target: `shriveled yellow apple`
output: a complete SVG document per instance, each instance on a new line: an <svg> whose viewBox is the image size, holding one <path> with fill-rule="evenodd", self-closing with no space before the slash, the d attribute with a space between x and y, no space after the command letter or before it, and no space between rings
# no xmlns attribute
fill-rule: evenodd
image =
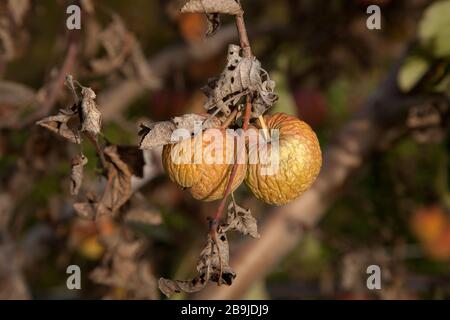
<svg viewBox="0 0 450 320"><path fill-rule="evenodd" d="M183 188L187 188L195 199L206 201L211 201L223 198L232 170L233 164L237 159L236 153L237 143L231 143L230 139L226 139L226 131L223 129L213 128L205 130L202 134L178 143L164 146L162 155L164 168L170 179ZM245 177L246 167L245 161L240 161L238 165L236 176L234 177L231 190L234 191L243 181Z"/></svg>
<svg viewBox="0 0 450 320"><path fill-rule="evenodd" d="M255 196L266 203L276 205L283 205L288 203L297 198L309 188L315 180L319 173L322 163L322 157L319 142L315 133L306 123L293 116L282 113L264 116L264 121L268 129L279 129L278 149L272 141L266 144L268 158L272 156L274 152L278 152L278 168L273 172L267 172L267 166L260 163L249 163L245 182ZM249 158L254 157L256 152L261 148L256 145L249 145ZM255 126L248 130L258 130L263 128L262 124L258 121Z"/></svg>

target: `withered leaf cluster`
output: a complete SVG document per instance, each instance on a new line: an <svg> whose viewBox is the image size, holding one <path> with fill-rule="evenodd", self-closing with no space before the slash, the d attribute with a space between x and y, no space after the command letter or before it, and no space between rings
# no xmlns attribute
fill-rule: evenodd
<svg viewBox="0 0 450 320"><path fill-rule="evenodd" d="M259 234L257 230L257 223L256 219L252 215L250 209L246 209L240 206L233 201L230 204L228 208L228 214L226 222L222 227L224 232L233 230L241 232L244 235L249 235L254 238L259 238Z"/></svg>
<svg viewBox="0 0 450 320"><path fill-rule="evenodd" d="M64 109L60 110L58 115L47 117L35 123L47 129L74 143L79 144L82 142L81 135L82 132L86 132L95 137L101 132L101 113L99 110L95 101L96 95L94 91L90 88L84 87L78 84L81 89L81 93L79 95L76 91L72 76L68 75L66 78L67 85L73 90L75 95L77 98L76 104L69 109Z"/></svg>
<svg viewBox="0 0 450 320"><path fill-rule="evenodd" d="M114 214L129 200L132 194L131 181L132 175L142 177L145 163L142 151L135 146L120 146L108 144L104 147L99 146L97 137L101 134L101 123L102 115L95 102L96 94L92 89L82 86L69 75L66 79L66 83L75 96L75 103L73 108L61 110L57 116L50 116L36 123L73 143L80 144L82 140L82 133L86 134L95 145L102 161L106 183L101 195L90 192L86 194L87 201L74 203L74 210L82 217L93 219L101 215ZM81 154L73 158L72 162L70 191L72 195L78 195L83 179L83 169L89 160Z"/></svg>
<svg viewBox="0 0 450 320"><path fill-rule="evenodd" d="M131 182L132 174L129 166L121 158L118 152L118 147L115 145L111 145L104 148L104 151L106 163L106 185L101 195L87 194L87 201L75 203L74 207L76 211L80 216L92 219L99 216L106 215L110 215L116 213L130 198L132 194Z"/></svg>
<svg viewBox="0 0 450 320"><path fill-rule="evenodd" d="M208 99L204 106L205 109L216 114L220 113L226 116L231 113L231 108L237 105L243 96L250 94L253 96L252 110L252 117L256 118L260 116L278 100L278 96L274 93L275 83L261 66L261 64L255 57L247 58L241 56L241 50L240 46L231 44L228 48L227 64L221 75L217 78L213 78L209 80L207 85L201 89Z"/></svg>
<svg viewBox="0 0 450 320"><path fill-rule="evenodd" d="M57 115L47 117L37 122L36 124L41 126L64 138L69 141L73 143L80 144L82 140L81 136L80 127L80 118L79 114L77 110L68 109L61 109Z"/></svg>
<svg viewBox="0 0 450 320"><path fill-rule="evenodd" d="M214 282L220 285L231 285L237 275L229 265L229 244L227 239L226 232L234 230L255 238L259 237L256 220L251 214L249 210L238 206L233 200L228 209L227 221L219 227L215 239L208 235L207 243L200 255L197 264L197 268L198 276L191 280L172 280L164 278L160 278L159 283L160 290L169 298L173 293L186 292L192 293L200 291L206 286L208 282Z"/></svg>

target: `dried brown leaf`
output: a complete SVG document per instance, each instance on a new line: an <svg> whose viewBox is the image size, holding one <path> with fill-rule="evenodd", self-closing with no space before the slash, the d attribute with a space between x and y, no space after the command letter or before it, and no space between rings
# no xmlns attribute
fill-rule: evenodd
<svg viewBox="0 0 450 320"><path fill-rule="evenodd" d="M114 214L128 201L132 194L131 181L131 172L128 166L120 157L117 150L117 146L113 145L105 147L104 152L107 164L107 182L102 194L99 198L95 196L88 196L88 201L74 204L75 211L81 216L87 218L93 218L104 215Z"/></svg>
<svg viewBox="0 0 450 320"><path fill-rule="evenodd" d="M88 159L82 154L76 156L72 159L71 166L71 176L70 191L72 195L77 195L79 192L82 183L84 166L88 163Z"/></svg>
<svg viewBox="0 0 450 320"><path fill-rule="evenodd" d="M182 13L218 13L234 15L238 15L242 13L242 9L238 1L234 0L191 0L185 4L181 10Z"/></svg>
<svg viewBox="0 0 450 320"><path fill-rule="evenodd" d="M142 137L141 136L140 149L150 149L168 144L171 142L171 137L172 133L176 128L173 122L169 121L162 122L152 123L148 125L142 124L139 133Z"/></svg>
<svg viewBox="0 0 450 320"><path fill-rule="evenodd" d="M128 166L120 157L117 151L117 146L112 145L105 148L104 151L108 163L107 170L108 171L107 176L108 182L101 201L105 207L109 208L114 213L132 196L131 181L131 173Z"/></svg>
<svg viewBox="0 0 450 320"><path fill-rule="evenodd" d="M50 116L39 121L35 123L49 130L74 143L79 144L81 143L81 137L78 129L80 125L80 120L78 114L73 112L69 112L61 110L59 114L54 116Z"/></svg>
<svg viewBox="0 0 450 320"><path fill-rule="evenodd" d="M236 275L235 273L229 265L229 247L226 235L224 232L218 232L217 237L217 244L209 235L207 244L200 254L197 266L198 276L191 280L173 280L162 278L159 281L159 288L168 297L174 293L178 293L182 291L187 292L197 292L204 288L209 281L218 283L220 285L222 284L231 285Z"/></svg>
<svg viewBox="0 0 450 320"><path fill-rule="evenodd" d="M140 146L141 149L150 149L172 143L175 143L180 141L179 137L173 137L172 134L176 129L186 129L191 136L198 134L201 130L219 126L220 124L216 118L212 118L208 115L186 114L178 117L174 117L171 121L156 122L148 125L141 124L141 129L139 133L142 136Z"/></svg>
<svg viewBox="0 0 450 320"><path fill-rule="evenodd" d="M95 92L90 88L82 87L81 93L82 97L81 104L82 119L82 123L81 130L91 133L95 136L100 133L101 129L101 120L102 116L100 111L98 109L96 104L94 100L96 96Z"/></svg>
<svg viewBox="0 0 450 320"><path fill-rule="evenodd" d="M230 230L235 230L240 232L245 235L248 234L254 238L259 238L260 236L257 230L257 222L255 218L251 214L250 209L246 209L240 206L233 202L231 202L228 208L228 214L226 224L222 226L223 233Z"/></svg>
<svg viewBox="0 0 450 320"><path fill-rule="evenodd" d="M217 243L212 240L209 235L206 247L202 251L197 266L197 270L200 275L210 273L209 281L216 282L219 284L224 284L231 285L236 275L229 265L229 246L227 238L224 232L219 231L217 234Z"/></svg>
<svg viewBox="0 0 450 320"><path fill-rule="evenodd" d="M172 294L176 293L185 292L190 293L197 292L203 289L206 285L207 281L200 276L190 280L172 280L164 278L160 278L158 283L160 291L164 294L169 298Z"/></svg>
<svg viewBox="0 0 450 320"><path fill-rule="evenodd" d="M177 129L185 129L189 131L190 135L195 135L199 133L201 129L206 129L214 127L219 124L212 119L209 119L209 117L205 115L193 114L186 114L181 116L172 118L172 121L175 125Z"/></svg>

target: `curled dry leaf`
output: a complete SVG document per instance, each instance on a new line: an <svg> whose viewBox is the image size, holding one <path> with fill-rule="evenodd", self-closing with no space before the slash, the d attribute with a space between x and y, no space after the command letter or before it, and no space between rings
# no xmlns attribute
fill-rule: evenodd
<svg viewBox="0 0 450 320"><path fill-rule="evenodd" d="M181 12L184 13L205 13L207 19L208 27L206 34L207 37L214 35L220 27L220 14L239 15L243 13L242 9L238 1L234 0L191 0L182 7Z"/></svg>
<svg viewBox="0 0 450 320"><path fill-rule="evenodd" d="M227 65L219 78L210 79L208 83L202 90L208 98L204 106L206 110L216 109L217 112L221 112L228 116L231 112L230 107L235 106L244 95L251 93L257 95L255 100L256 104L252 111L252 116L257 118L261 115L277 101L278 97L274 92L275 82L271 80L267 72L261 68L260 62L255 58L243 58L241 55L241 50L240 46L231 44L228 49Z"/></svg>
<svg viewBox="0 0 450 320"><path fill-rule="evenodd" d="M227 220L226 224L222 225L221 227L224 232L231 230L235 230L240 232L245 235L248 234L254 238L259 238L260 236L257 230L257 222L255 218L251 214L250 209L246 209L240 206L233 202L231 202L228 208L228 213Z"/></svg>
<svg viewBox="0 0 450 320"><path fill-rule="evenodd" d="M108 162L107 175L108 183L102 198L102 202L113 212L117 211L130 197L132 195L131 182L131 173L128 166L120 157L117 151L117 146L112 145L105 148L104 151Z"/></svg>
<svg viewBox="0 0 450 320"><path fill-rule="evenodd" d="M176 128L172 121L165 121L161 122L156 122L148 124L141 124L139 134L141 136L140 149L151 149L168 144L171 142L172 133Z"/></svg>
<svg viewBox="0 0 450 320"><path fill-rule="evenodd" d="M79 192L82 183L84 166L88 163L88 161L87 157L82 154L76 156L72 159L71 168L71 176L70 191L72 195L77 195Z"/></svg>
<svg viewBox="0 0 450 320"><path fill-rule="evenodd" d="M96 96L95 92L90 88L81 86L78 82L74 81L71 75L66 76L66 83L71 90L72 90L75 97L76 103L71 109L60 110L58 115L45 118L37 122L38 125L42 126L74 143L80 144L82 142L80 131L87 131L95 136L100 133L101 127L101 113L98 109L94 100ZM75 88L75 82L81 89L81 98L78 94Z"/></svg>
<svg viewBox="0 0 450 320"><path fill-rule="evenodd" d="M210 238L209 238L206 246L201 253L199 261L197 265L197 271L201 274L205 274L210 267L210 281L222 284L231 285L236 275L235 273L229 265L229 246L227 238L224 232L219 231L217 234L217 242L215 242Z"/></svg>
<svg viewBox="0 0 450 320"><path fill-rule="evenodd" d="M209 281L221 284L231 285L236 275L235 273L229 265L229 247L227 238L225 232L219 232L217 235L217 243L214 242L209 235L207 244L200 255L197 265L198 276L191 280L173 280L162 278L159 281L159 289L169 298L173 293L186 292L197 292L204 288Z"/></svg>
<svg viewBox="0 0 450 320"><path fill-rule="evenodd" d="M35 123L57 134L73 143L80 144L82 139L79 131L80 123L80 119L78 113L76 112L65 110L60 110L59 114L54 116L50 116L43 119Z"/></svg>
<svg viewBox="0 0 450 320"><path fill-rule="evenodd" d="M74 209L80 216L88 218L94 218L98 216L115 213L128 201L132 194L131 183L131 179L132 175L129 167L120 157L117 150L117 146L111 145L104 149L105 159L107 163L107 182L103 194L99 197L91 195L88 195L88 201L86 202L74 204Z"/></svg>
<svg viewBox="0 0 450 320"><path fill-rule="evenodd" d="M82 97L81 101L82 123L81 130L91 133L95 136L100 133L101 129L101 113L98 109L96 104L94 100L96 96L95 92L90 88L82 87L81 93Z"/></svg>
<svg viewBox="0 0 450 320"><path fill-rule="evenodd" d="M159 288L163 294L164 294L169 298L172 294L176 293L185 292L191 293L200 291L204 288L206 284L206 280L200 276L190 280L172 280L164 278L160 278L158 282Z"/></svg>
<svg viewBox="0 0 450 320"><path fill-rule="evenodd" d="M141 129L139 133L142 136L140 144L140 149L150 149L181 141L176 137L172 137L173 132L177 129L186 129L191 136L195 135L203 129L207 129L219 126L221 124L216 120L211 118L207 115L190 114L186 114L179 117L176 117L169 121L155 122L148 125L141 124Z"/></svg>
<svg viewBox="0 0 450 320"><path fill-rule="evenodd" d="M237 15L242 14L242 9L238 1L234 0L191 0L183 6L180 13L209 13L207 14L215 13L228 14L233 15Z"/></svg>

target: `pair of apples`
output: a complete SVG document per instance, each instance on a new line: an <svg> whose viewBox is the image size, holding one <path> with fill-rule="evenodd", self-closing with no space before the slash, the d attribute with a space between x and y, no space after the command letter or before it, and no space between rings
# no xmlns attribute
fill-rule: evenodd
<svg viewBox="0 0 450 320"><path fill-rule="evenodd" d="M278 169L271 174L266 174L267 166L261 163L239 163L231 188L233 192L244 181L256 198L273 205L284 205L295 199L307 190L314 181L319 173L322 163L321 149L316 135L312 129L304 122L293 116L282 113L264 116L265 125L258 121L247 130L258 130L266 126L269 130L278 129L277 162ZM173 159L173 152L177 144L165 145L163 152L163 165L170 179L182 187L188 189L194 198L205 201L211 201L223 198L232 170L233 165L228 163L209 163L203 162L179 163ZM197 142L206 147L212 141L205 139L205 135L192 137L189 142L194 146ZM223 149L225 153L236 153L234 145L230 147L225 145ZM257 148L247 145L248 155L258 152ZM268 142L267 153L275 152L274 147ZM223 128L222 132L225 137L226 132Z"/></svg>

